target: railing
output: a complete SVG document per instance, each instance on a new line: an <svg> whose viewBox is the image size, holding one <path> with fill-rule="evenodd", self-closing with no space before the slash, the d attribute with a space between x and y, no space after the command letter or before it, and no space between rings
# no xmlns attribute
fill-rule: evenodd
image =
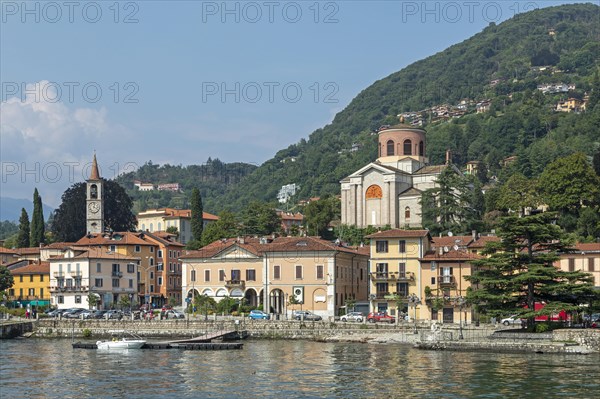
<svg viewBox="0 0 600 399"><path fill-rule="evenodd" d="M64 277L65 273L63 272L53 272L53 275L56 277Z"/></svg>
<svg viewBox="0 0 600 399"><path fill-rule="evenodd" d="M119 271L113 271L112 273L112 277L116 277L121 278L123 275L123 273Z"/></svg>
<svg viewBox="0 0 600 399"><path fill-rule="evenodd" d="M414 272L371 272L370 274L372 281L410 281L414 280Z"/></svg>
<svg viewBox="0 0 600 399"><path fill-rule="evenodd" d="M454 276L452 275L439 275L438 278L438 285L443 286L452 286L456 284L456 281Z"/></svg>
<svg viewBox="0 0 600 399"><path fill-rule="evenodd" d="M239 280L235 279L237 280L226 280L225 285L226 288L237 288L244 289L245 287L245 280Z"/></svg>
<svg viewBox="0 0 600 399"><path fill-rule="evenodd" d="M391 295L390 292L386 291L380 291L375 293L375 299L388 299ZM387 296L388 298L386 298Z"/></svg>

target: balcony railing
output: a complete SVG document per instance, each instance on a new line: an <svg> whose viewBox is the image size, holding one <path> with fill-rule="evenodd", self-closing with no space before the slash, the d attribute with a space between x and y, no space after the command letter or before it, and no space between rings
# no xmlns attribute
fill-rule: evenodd
<svg viewBox="0 0 600 399"><path fill-rule="evenodd" d="M454 286L456 283L455 277L452 275L439 275L438 278L438 285L441 286Z"/></svg>
<svg viewBox="0 0 600 399"><path fill-rule="evenodd" d="M61 287L57 286L50 286L50 292L84 292L88 290L88 286L65 286Z"/></svg>
<svg viewBox="0 0 600 399"><path fill-rule="evenodd" d="M123 273L119 271L113 271L112 273L112 277L116 277L121 278L123 275Z"/></svg>
<svg viewBox="0 0 600 399"><path fill-rule="evenodd" d="M64 277L65 273L63 272L53 272L54 277Z"/></svg>
<svg viewBox="0 0 600 399"><path fill-rule="evenodd" d="M245 281L243 280L226 280L225 285L226 288L237 288L244 289L245 287Z"/></svg>
<svg viewBox="0 0 600 399"><path fill-rule="evenodd" d="M370 274L372 281L393 281L408 282L414 280L414 273L412 272L371 272Z"/></svg>

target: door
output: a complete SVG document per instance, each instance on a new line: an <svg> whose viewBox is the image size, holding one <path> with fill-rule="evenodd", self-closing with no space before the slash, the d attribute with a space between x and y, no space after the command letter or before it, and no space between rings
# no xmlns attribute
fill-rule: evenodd
<svg viewBox="0 0 600 399"><path fill-rule="evenodd" d="M444 308L443 311L443 323L454 323L454 309L452 308Z"/></svg>

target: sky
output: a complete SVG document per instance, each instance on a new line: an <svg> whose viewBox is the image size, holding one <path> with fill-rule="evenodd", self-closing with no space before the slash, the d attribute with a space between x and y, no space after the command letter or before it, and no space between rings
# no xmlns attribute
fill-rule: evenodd
<svg viewBox="0 0 600 399"><path fill-rule="evenodd" d="M36 186L46 204L57 208L62 194L72 184L85 180L95 151L103 177L112 178L148 162L181 165L205 163L208 157L226 162L244 162L260 165L280 150L307 137L316 129L324 126L367 86L408 65L473 36L492 22L498 24L518 13L573 1L252 1L0 1L0 161L2 174L0 197L31 198Z"/></svg>

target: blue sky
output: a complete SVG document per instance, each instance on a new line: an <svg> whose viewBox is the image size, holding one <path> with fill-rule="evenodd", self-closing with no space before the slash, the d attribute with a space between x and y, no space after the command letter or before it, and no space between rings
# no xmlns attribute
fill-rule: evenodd
<svg viewBox="0 0 600 399"><path fill-rule="evenodd" d="M516 13L572 1L453 1L298 1L294 2L182 1L16 2L1 0L0 60L1 102L0 118L2 177L1 197L30 198L36 185L47 204L57 207L63 190L81 179L95 149L105 178L151 160L155 163L202 164L210 157L227 162L242 161L259 165L279 151L331 121L358 93L376 81L412 63L471 37L491 22L500 23Z"/></svg>

